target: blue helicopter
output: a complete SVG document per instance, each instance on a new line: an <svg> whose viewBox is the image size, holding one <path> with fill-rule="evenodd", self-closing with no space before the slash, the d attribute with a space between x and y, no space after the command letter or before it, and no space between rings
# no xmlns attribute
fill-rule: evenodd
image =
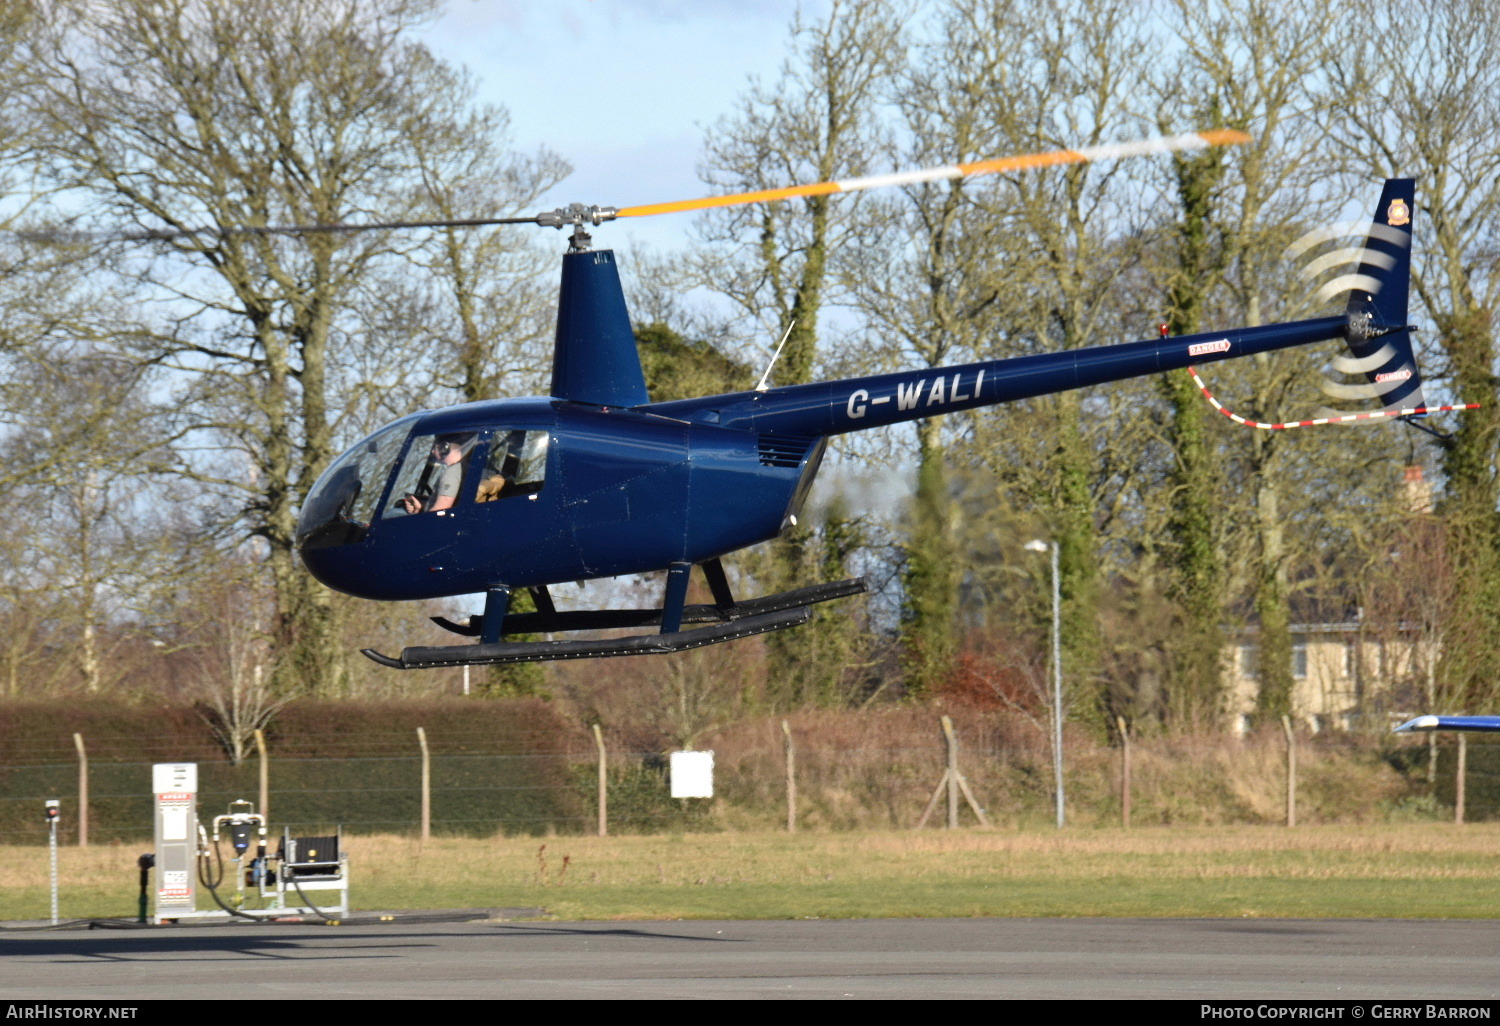
<svg viewBox="0 0 1500 1026"><path fill-rule="evenodd" d="M1407 320L1413 181L1387 180L1353 274L1346 277L1347 305L1339 316L800 385L660 402L649 398L613 252L594 248L585 228L623 217L833 192L1245 141L1243 133L1222 131L645 207L571 207L530 217L393 225L347 225L249 229L275 231L529 223L574 229L563 261L550 395L479 402L403 417L357 443L330 465L309 491L297 526L297 544L308 571L332 589L371 600L415 600L483 593L484 612L462 623L434 616L436 623L473 641L448 646L406 647L398 658L365 648L367 657L392 668L446 667L675 652L795 626L808 620L812 605L862 592L863 580L831 582L746 600L733 595L720 560L724 555L774 538L795 523L832 436L1259 353L1342 339L1390 416L1426 413ZM658 608L561 611L553 604L549 584L666 571L663 601ZM623 637L508 642L508 636L639 629ZM702 568L713 602L686 603L692 568ZM518 588L530 591L536 612L511 612Z"/></svg>

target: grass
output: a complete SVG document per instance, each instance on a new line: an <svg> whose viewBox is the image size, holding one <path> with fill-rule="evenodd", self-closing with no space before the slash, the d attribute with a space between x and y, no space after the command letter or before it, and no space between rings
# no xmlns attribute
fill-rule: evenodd
<svg viewBox="0 0 1500 1026"><path fill-rule="evenodd" d="M424 845L406 836L349 837L353 902L363 909L538 906L563 919L773 918L926 916L1489 917L1500 914L1500 823L1465 825L1407 824L1368 826L1166 828L1006 831L701 834L627 837L435 838ZM61 849L62 915L69 918L134 914L137 845ZM44 918L48 907L48 851L37 847L0 847L0 918Z"/></svg>

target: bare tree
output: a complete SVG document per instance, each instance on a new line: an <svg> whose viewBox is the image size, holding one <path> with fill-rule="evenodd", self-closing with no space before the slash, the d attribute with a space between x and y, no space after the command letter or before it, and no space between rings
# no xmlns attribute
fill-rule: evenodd
<svg viewBox="0 0 1500 1026"><path fill-rule="evenodd" d="M550 368L551 314L555 259L524 229L473 230L448 228L436 230L410 258L429 273L422 277L444 312L423 325L422 340L435 350L456 349L443 363L444 382L464 402L501 397L506 385L522 393L539 391ZM436 66L424 116L427 132L410 140L419 180L416 209L425 217L440 220L469 219L530 213L541 195L565 178L572 170L559 156L544 149L531 156L510 150L509 112L493 106L472 107L473 86L467 75Z"/></svg>
<svg viewBox="0 0 1500 1026"><path fill-rule="evenodd" d="M902 59L901 16L906 7L873 0L835 0L821 20L807 21L799 14L790 29L790 55L774 83L753 82L735 112L710 127L702 176L715 191L741 192L852 177L865 173L881 153L880 106L887 82ZM818 197L729 208L706 215L701 230L708 245L694 256L700 283L724 296L753 320L769 346L786 339L772 377L780 385L810 382L817 361L820 319L826 306L847 298L846 285L859 251L853 240L862 197ZM779 702L795 703L807 684L798 634L770 638L773 655L771 675ZM810 561L811 532L795 526L776 545L770 577L777 585L790 580ZM828 612L819 611L810 637L827 623Z"/></svg>
<svg viewBox="0 0 1500 1026"><path fill-rule="evenodd" d="M220 567L215 579L202 579L195 591L196 604L204 614L191 639L192 664L199 712L233 764L240 764L251 752L256 731L265 729L292 696L274 692L269 675L274 661L269 630L273 604L256 565L233 558Z"/></svg>
<svg viewBox="0 0 1500 1026"><path fill-rule="evenodd" d="M1492 643L1500 628L1500 423L1500 376L1497 372L1496 318L1500 310L1500 146L1493 127L1500 119L1500 10L1475 0L1381 3L1361 1L1338 23L1344 32L1331 67L1346 100L1324 120L1349 171L1362 180L1404 174L1419 177L1413 282L1422 306L1433 319L1445 377L1457 401L1481 405L1459 415L1456 431L1441 443L1446 487L1441 510L1449 525L1459 583L1452 641L1446 650L1441 674L1477 707L1493 704L1500 692L1500 650ZM1402 47L1386 46L1390 34L1416 23L1423 27Z"/></svg>
<svg viewBox="0 0 1500 1026"><path fill-rule="evenodd" d="M33 472L3 490L14 537L19 543L18 562L4 578L16 605L35 602L50 607L54 648L48 659L90 693L102 692L130 671L129 660L119 657L149 632L156 597L199 568L190 547L212 551L212 537L197 528L205 519L205 507L169 489L166 476L176 467L170 413L147 398L154 378L144 369L119 358L85 352L76 356L58 347L39 358L12 361L12 376L1 396L23 393L29 402L3 419L11 431L0 447L7 463ZM50 462L30 457L31 452L48 454Z"/></svg>
<svg viewBox="0 0 1500 1026"><path fill-rule="evenodd" d="M1462 684L1440 676L1444 654L1455 641L1453 634L1459 575L1454 563L1448 524L1427 505L1397 502L1393 515L1370 535L1365 547L1367 563L1360 576L1362 605L1360 649L1366 639L1378 646L1379 657L1370 665L1351 666L1360 681L1375 675L1377 687L1362 688L1362 711L1380 713L1394 708L1411 709L1419 701L1421 712L1462 712L1464 699ZM1437 748L1429 743L1428 782L1435 781Z"/></svg>
<svg viewBox="0 0 1500 1026"><path fill-rule="evenodd" d="M468 146L444 97L456 86L452 74L406 36L435 8L431 0L257 0L229 5L193 0L137 0L106 6L51 0L47 21L56 28L35 41L34 55L46 74L46 151L55 180L73 186L97 222L165 233L155 245L119 252L112 263L162 315L137 327L134 353L178 373L182 403L201 435L244 454L241 467L198 465L194 481L241 497L250 532L265 539L276 598L276 690L335 687L342 675L332 595L295 565L295 511L345 432L344 373L365 340L350 312L377 269L417 244L382 232L284 236L215 230L245 225L328 224L428 210L438 180L422 174L452 164L439 156L441 146Z"/></svg>
<svg viewBox="0 0 1500 1026"><path fill-rule="evenodd" d="M774 84L753 82L737 112L710 127L703 175L715 191L742 192L851 177L864 173L879 154L878 108L887 80L901 61L900 8L873 0L834 0L825 19L807 23L800 14L791 26L791 54ZM820 310L829 299L830 281L837 286L850 251L846 244L860 198L819 195L800 200L731 208L707 216L703 231L709 242L730 244L729 255L704 261L705 283L728 297L762 325L767 337L779 339L790 329L774 375L778 385L809 382L815 364Z"/></svg>
<svg viewBox="0 0 1500 1026"><path fill-rule="evenodd" d="M1314 121L1303 116L1305 108L1327 102L1331 90L1322 71L1330 58L1330 31L1320 6L1310 1L1294 9L1260 0L1230 0L1210 6L1174 2L1169 23L1176 75L1164 78L1162 116L1198 117L1251 131L1253 142L1225 153L1221 161L1207 156L1177 163L1179 264L1166 290L1174 330L1195 331L1205 309L1246 325L1303 314L1295 305L1306 290L1290 288L1281 253L1295 227L1316 219L1321 211L1313 186L1328 170L1326 147ZM1221 609L1213 584L1227 575L1218 554L1225 528L1216 526L1210 509L1233 507L1205 490L1214 474L1200 419L1201 400L1180 376L1167 385L1172 403L1178 511L1174 524L1179 560L1175 590L1193 624L1198 659L1188 670L1197 680L1182 682L1199 696L1185 706L1209 709L1217 703L1217 644L1210 643ZM1293 546L1286 535L1290 501L1284 469L1287 446L1315 440L1289 438L1282 432L1243 433L1234 444L1247 444L1244 478L1236 492L1250 497L1254 541L1253 604L1260 623L1260 709L1272 718L1290 712L1292 642L1290 637ZM1297 390L1312 368L1305 352L1258 355L1246 381L1251 394L1240 401L1247 412L1266 422L1290 419L1286 409L1306 394Z"/></svg>
<svg viewBox="0 0 1500 1026"><path fill-rule="evenodd" d="M958 179L905 187L900 196L873 198L866 237L859 243L866 269L854 284L857 303L891 363L937 367L979 357L991 349L999 326L997 301L1006 288L1016 300L1027 288L1023 277L996 266L995 253L1012 247L980 197L994 195L998 184L990 179ZM898 165L909 168L949 165L994 157L1010 140L998 137L986 108L988 99L975 83L999 80L1016 59L1020 41L985 24L983 5L962 2L944 9L891 87L891 103L900 114ZM962 566L955 548L956 526L946 465L954 426L934 417L916 425L916 481L904 554L902 648L907 691L920 696L939 687L952 672L957 636L956 614Z"/></svg>
<svg viewBox="0 0 1500 1026"><path fill-rule="evenodd" d="M1119 138L1140 123L1129 89L1146 66L1140 7L1114 0L986 0L972 4L973 17L988 45L1010 49L995 78L975 85L986 101L983 110L995 149L1021 153L1094 144ZM1120 165L1088 164L1004 176L1007 188L992 193L990 214L1019 245L1009 251L1005 271L1026 282L1029 301L1007 312L1008 329L992 340L998 355L1073 348L1114 337L1117 287L1140 257L1139 208ZM1070 392L1032 406L1033 425L1045 430L1049 452L1031 488L1061 549L1065 661L1068 679L1080 687L1078 706L1091 716L1101 711L1096 684L1099 640L1097 610L1100 582L1096 516L1097 462L1087 433L1084 396Z"/></svg>

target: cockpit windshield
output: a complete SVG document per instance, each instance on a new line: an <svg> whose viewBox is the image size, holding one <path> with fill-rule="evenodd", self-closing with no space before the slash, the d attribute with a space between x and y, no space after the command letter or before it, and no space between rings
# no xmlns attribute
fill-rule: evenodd
<svg viewBox="0 0 1500 1026"><path fill-rule="evenodd" d="M363 539L376 513L376 506L415 417L408 417L389 426L361 441L333 463L314 485L305 503L298 522L297 542L300 548L317 548L349 544Z"/></svg>

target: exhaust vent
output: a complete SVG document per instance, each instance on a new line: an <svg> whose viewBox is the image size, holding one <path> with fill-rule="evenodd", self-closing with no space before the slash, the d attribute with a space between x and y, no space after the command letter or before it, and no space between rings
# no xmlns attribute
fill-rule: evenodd
<svg viewBox="0 0 1500 1026"><path fill-rule="evenodd" d="M818 436L813 436L790 434L761 434L758 439L759 459L762 465L792 468L800 466L811 448L818 441Z"/></svg>

